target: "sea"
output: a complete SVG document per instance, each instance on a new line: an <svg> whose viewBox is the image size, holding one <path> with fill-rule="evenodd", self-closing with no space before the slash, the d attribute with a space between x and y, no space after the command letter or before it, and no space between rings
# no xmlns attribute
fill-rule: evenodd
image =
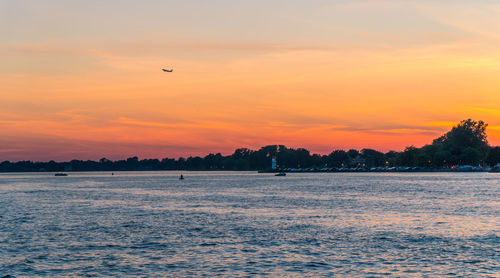
<svg viewBox="0 0 500 278"><path fill-rule="evenodd" d="M394 277L500 277L500 173L291 173L283 177L253 172L161 172L79 172L69 172L67 177L55 177L53 173L0 173L0 277ZM179 180L181 173L186 179Z"/></svg>

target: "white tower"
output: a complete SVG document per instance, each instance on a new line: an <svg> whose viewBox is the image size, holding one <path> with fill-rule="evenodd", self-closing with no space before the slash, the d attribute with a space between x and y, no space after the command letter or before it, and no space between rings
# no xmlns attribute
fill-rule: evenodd
<svg viewBox="0 0 500 278"><path fill-rule="evenodd" d="M277 168L277 164L276 157L273 157L272 160L272 170L276 170Z"/></svg>

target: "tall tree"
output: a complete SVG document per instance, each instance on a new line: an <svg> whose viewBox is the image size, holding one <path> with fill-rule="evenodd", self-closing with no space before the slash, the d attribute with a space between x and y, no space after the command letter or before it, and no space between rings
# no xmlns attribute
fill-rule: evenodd
<svg viewBox="0 0 500 278"><path fill-rule="evenodd" d="M500 163L500 146L496 146L491 148L486 160L487 163L492 166L496 166L495 165Z"/></svg>
<svg viewBox="0 0 500 278"><path fill-rule="evenodd" d="M487 124L482 121L474 121L470 119L461 121L457 126L452 128L449 132L438 138L433 141L433 144L442 144L444 150L450 152L451 154L450 162L461 164L466 163L471 164L475 164L485 160L489 149L486 132Z"/></svg>

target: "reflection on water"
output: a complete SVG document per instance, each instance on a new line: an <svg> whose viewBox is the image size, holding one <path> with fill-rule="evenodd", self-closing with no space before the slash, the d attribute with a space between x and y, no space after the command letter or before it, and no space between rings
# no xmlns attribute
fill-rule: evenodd
<svg viewBox="0 0 500 278"><path fill-rule="evenodd" d="M500 272L500 175L483 173L353 173L291 174L282 179L272 175L241 172L182 173L187 179L180 181L176 172L128 172L124 173L74 173L67 177L54 177L50 174L0 174L0 274L19 276L235 276L262 275L285 276L316 276L338 274L342 276L376 276L387 275L412 277L431 276L498 276Z"/></svg>

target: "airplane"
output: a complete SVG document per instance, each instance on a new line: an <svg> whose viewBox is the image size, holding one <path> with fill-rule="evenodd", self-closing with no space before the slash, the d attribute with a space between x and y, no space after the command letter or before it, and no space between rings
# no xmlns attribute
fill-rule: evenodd
<svg viewBox="0 0 500 278"><path fill-rule="evenodd" d="M169 69L162 69L162 71L167 72L173 72L173 69L167 70Z"/></svg>

